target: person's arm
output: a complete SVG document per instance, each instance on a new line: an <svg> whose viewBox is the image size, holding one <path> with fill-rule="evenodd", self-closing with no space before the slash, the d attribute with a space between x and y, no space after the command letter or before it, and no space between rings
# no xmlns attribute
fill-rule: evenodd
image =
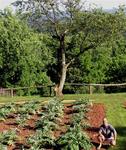
<svg viewBox="0 0 126 150"><path fill-rule="evenodd" d="M96 148L100 150L103 142L104 140L104 138L102 134L102 127L100 127L99 130L98 135L98 139L100 143L98 147Z"/></svg>
<svg viewBox="0 0 126 150"><path fill-rule="evenodd" d="M99 133L98 131L99 135L99 136L103 137L102 131L103 131L102 125L99 129Z"/></svg>
<svg viewBox="0 0 126 150"><path fill-rule="evenodd" d="M102 129L100 127L99 131L99 135L102 135Z"/></svg>

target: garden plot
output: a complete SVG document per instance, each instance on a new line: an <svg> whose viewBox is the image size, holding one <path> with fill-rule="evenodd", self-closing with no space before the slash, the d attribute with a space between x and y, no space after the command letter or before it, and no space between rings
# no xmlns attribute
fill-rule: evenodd
<svg viewBox="0 0 126 150"><path fill-rule="evenodd" d="M0 149L14 150L19 149L17 150L27 149L31 150L50 149L59 149L57 150L72 149L70 150L77 149L75 150L84 149L89 150L93 148L91 141L95 139L97 133L96 129L94 132L94 129L99 127L105 114L104 107L102 104L95 104L91 107L88 99L82 99L72 103L73 104L67 104L63 105L61 101L55 98L49 101L47 105L43 105L39 102L34 102L26 103L22 105L11 104L3 106L1 106L0 121L1 119L0 126L0 139L1 143L0 145ZM90 123L90 128L89 126ZM88 132L88 137L87 135Z"/></svg>

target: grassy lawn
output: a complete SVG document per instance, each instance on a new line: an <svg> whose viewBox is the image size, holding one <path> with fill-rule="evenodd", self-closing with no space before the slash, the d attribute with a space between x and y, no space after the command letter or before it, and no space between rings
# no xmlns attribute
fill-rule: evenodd
<svg viewBox="0 0 126 150"><path fill-rule="evenodd" d="M14 96L16 97L11 98L13 97L0 97L0 103L4 103L17 102L22 102L35 100L39 100L44 101L50 99L46 97L34 96Z"/></svg>
<svg viewBox="0 0 126 150"><path fill-rule="evenodd" d="M107 117L110 123L116 128L118 135L117 142L117 146L113 148L110 149L113 150L126 150L126 109L123 108L123 103L126 102L126 93L120 93L116 94L100 94L86 95L88 94L82 95L81 94L75 95L65 95L64 98L66 100L76 100L82 97L86 97L91 99L93 102L98 103L104 103L106 107L106 109ZM30 96L32 97L28 96L26 97L18 97L10 98L0 97L0 103L7 102L13 102L17 101L17 102L33 100L42 100L42 101L50 99L48 97L44 98L37 96L36 97Z"/></svg>

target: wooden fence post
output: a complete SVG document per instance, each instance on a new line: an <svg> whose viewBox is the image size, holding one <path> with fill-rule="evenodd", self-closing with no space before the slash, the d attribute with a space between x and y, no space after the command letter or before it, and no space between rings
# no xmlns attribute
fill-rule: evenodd
<svg viewBox="0 0 126 150"><path fill-rule="evenodd" d="M52 86L51 85L49 86L50 90L50 97L52 94L52 87L51 89Z"/></svg>
<svg viewBox="0 0 126 150"><path fill-rule="evenodd" d="M11 90L11 97L13 98L14 95L13 90L12 88Z"/></svg>
<svg viewBox="0 0 126 150"><path fill-rule="evenodd" d="M92 85L89 84L89 94L93 94L93 89Z"/></svg>

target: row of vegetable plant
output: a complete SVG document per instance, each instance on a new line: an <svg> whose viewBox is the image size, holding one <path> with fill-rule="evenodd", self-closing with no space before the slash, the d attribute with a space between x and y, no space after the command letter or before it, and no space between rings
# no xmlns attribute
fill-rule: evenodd
<svg viewBox="0 0 126 150"><path fill-rule="evenodd" d="M90 101L87 99L82 99L72 104L72 109L74 110L72 116L72 120L70 124L68 126L67 124L67 129L66 133L57 138L54 136L53 135L53 131L58 130L59 127L60 129L59 123L61 119L62 121L64 106L61 101L56 98L51 100L50 100L48 104L43 107L45 111L40 115L42 115L40 119L40 120L37 121L36 126L38 130L37 131L35 135L29 138L28 143L32 145L30 149L31 150L35 149L40 150L43 148L48 148L66 150L78 150L82 149L86 150L90 150L92 146L90 140L87 135L84 131L88 125L86 122L87 116L86 118L86 114L89 110Z"/></svg>
<svg viewBox="0 0 126 150"><path fill-rule="evenodd" d="M60 130L61 126L60 123L61 123L64 116L64 110L65 108L62 102L58 98L54 98L50 100L49 99L48 103L43 105L38 101L24 103L23 105L9 104L5 106L1 106L0 109L0 119L4 121L11 113L15 114L15 122L18 126L19 127L25 127L26 123L27 120L31 118L31 116L38 114L39 118L35 123L35 127L34 130L36 131L35 134L27 138L27 144L29 148L24 148L23 146L23 150L27 149L32 150L39 150L51 148L51 149L68 150L78 150L82 149L86 150L90 150L92 146L91 142L86 133L85 130L88 126L88 124L86 120L87 119L87 115L86 115L89 110L90 102L88 99L81 99L71 104L72 112L71 121L69 125L64 124L65 128L66 128L66 132L57 137L53 134L57 131ZM14 132L10 131L6 131L0 134L1 145L0 146L5 148L6 145L13 145L15 140L17 140L16 129ZM6 141L7 138L7 143Z"/></svg>

